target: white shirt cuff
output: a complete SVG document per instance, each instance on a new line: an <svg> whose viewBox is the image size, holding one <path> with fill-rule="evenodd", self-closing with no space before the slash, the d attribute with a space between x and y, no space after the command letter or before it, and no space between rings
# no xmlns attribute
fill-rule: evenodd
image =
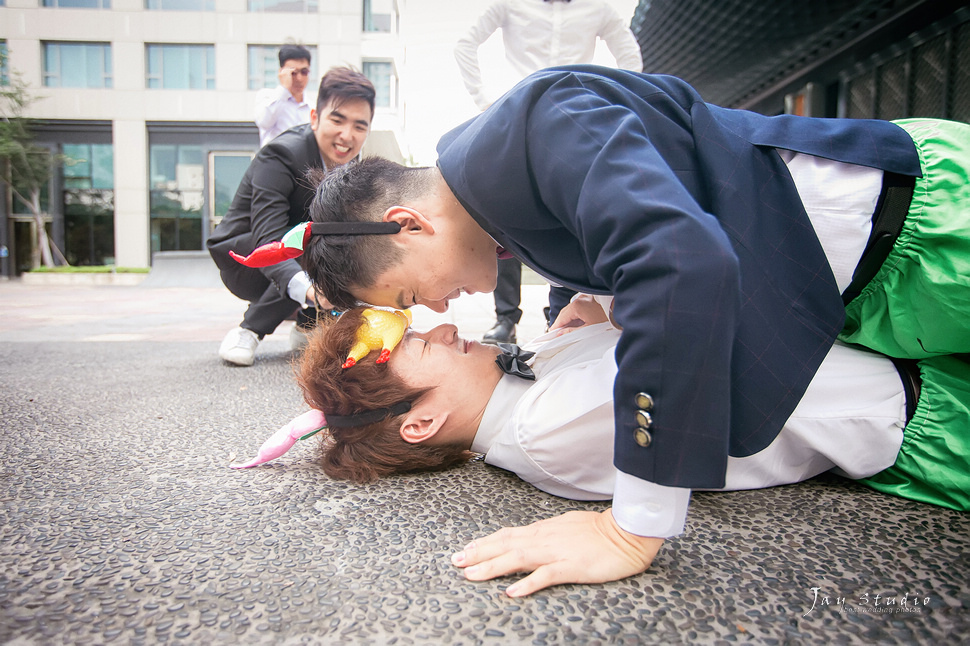
<svg viewBox="0 0 970 646"><path fill-rule="evenodd" d="M633 534L645 537L668 538L679 535L684 531L691 492L691 489L664 486L649 482L617 470L613 499L613 517L621 529Z"/></svg>
<svg viewBox="0 0 970 646"><path fill-rule="evenodd" d="M290 298L300 304L302 308L306 308L311 305L306 302L307 293L312 284L306 272L302 271L294 275L290 280L287 287L287 293Z"/></svg>

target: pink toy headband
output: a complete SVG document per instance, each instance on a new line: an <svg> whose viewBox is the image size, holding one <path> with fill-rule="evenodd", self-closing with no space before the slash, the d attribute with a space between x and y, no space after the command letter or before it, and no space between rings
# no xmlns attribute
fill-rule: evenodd
<svg viewBox="0 0 970 646"><path fill-rule="evenodd" d="M326 428L334 428L358 426L376 423L388 417L404 414L410 410L411 406L410 402L401 402L390 407L372 410L346 416L326 415L321 411L312 409L294 419L289 423L279 429L262 444L256 456L248 462L230 465L234 469L250 468L270 461L283 455L298 441L312 436Z"/></svg>
<svg viewBox="0 0 970 646"><path fill-rule="evenodd" d="M283 455L299 440L307 438L326 428L335 428L367 425L408 412L411 407L411 402L400 402L392 406L343 416L332 415L326 416L321 411L311 410L299 416L281 428L263 443L256 457L246 463L230 465L234 468L246 468L259 465ZM389 359L390 353L402 339L412 319L410 312L369 308L361 311L361 321L356 333L354 344L342 369L349 368L372 351L381 350L376 363L385 363Z"/></svg>

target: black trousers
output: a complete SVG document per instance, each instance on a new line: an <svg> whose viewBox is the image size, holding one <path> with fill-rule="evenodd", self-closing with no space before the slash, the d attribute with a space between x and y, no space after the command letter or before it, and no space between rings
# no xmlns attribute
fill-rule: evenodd
<svg viewBox="0 0 970 646"><path fill-rule="evenodd" d="M220 269L221 279L228 289L237 297L250 302L240 326L258 334L261 339L264 335L272 334L283 321L297 314L297 324L306 327L311 327L316 318L315 311L311 309L303 310L297 302L281 294L274 284L258 270L236 263L237 266L225 266Z"/></svg>
<svg viewBox="0 0 970 646"><path fill-rule="evenodd" d="M496 288L494 292L495 310L497 319L510 319L514 325L520 321L522 314L520 307L521 301L521 262L516 258L498 259L498 271Z"/></svg>
<svg viewBox="0 0 970 646"><path fill-rule="evenodd" d="M520 307L521 301L521 262L514 258L498 260L498 274L496 288L494 292L496 319L510 319L515 325L519 322L523 313ZM551 324L558 315L560 311L577 292L563 287L550 287L549 306L546 313L547 324Z"/></svg>
<svg viewBox="0 0 970 646"><path fill-rule="evenodd" d="M554 286L550 288L549 299L549 309L547 313L547 324L551 325L558 316L562 308L566 306L577 292L564 287L556 287Z"/></svg>

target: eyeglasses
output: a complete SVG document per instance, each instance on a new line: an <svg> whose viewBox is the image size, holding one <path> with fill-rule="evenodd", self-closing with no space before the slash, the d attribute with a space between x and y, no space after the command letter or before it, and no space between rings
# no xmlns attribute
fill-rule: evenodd
<svg viewBox="0 0 970 646"><path fill-rule="evenodd" d="M290 68L289 70L292 75L298 74L302 76L308 76L310 72L310 69L306 67L302 68Z"/></svg>

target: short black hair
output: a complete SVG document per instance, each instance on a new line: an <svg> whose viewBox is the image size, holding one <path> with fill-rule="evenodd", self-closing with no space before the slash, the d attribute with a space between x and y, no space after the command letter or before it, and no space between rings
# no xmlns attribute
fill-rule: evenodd
<svg viewBox="0 0 970 646"><path fill-rule="evenodd" d="M386 209L396 205L405 205L411 200L433 190L434 169L427 167L407 167L380 157L368 157L361 161L340 166L328 172L319 183L309 209L310 221L315 222L380 222ZM380 274L402 262L403 253L390 235L359 235L355 236L311 236L300 260L314 285L337 309L346 310L360 304L351 291L372 286Z"/></svg>
<svg viewBox="0 0 970 646"><path fill-rule="evenodd" d="M305 46L294 44L287 44L280 47L278 56L281 69L288 60L295 60L306 59L309 63L311 60L311 55L309 50Z"/></svg>

